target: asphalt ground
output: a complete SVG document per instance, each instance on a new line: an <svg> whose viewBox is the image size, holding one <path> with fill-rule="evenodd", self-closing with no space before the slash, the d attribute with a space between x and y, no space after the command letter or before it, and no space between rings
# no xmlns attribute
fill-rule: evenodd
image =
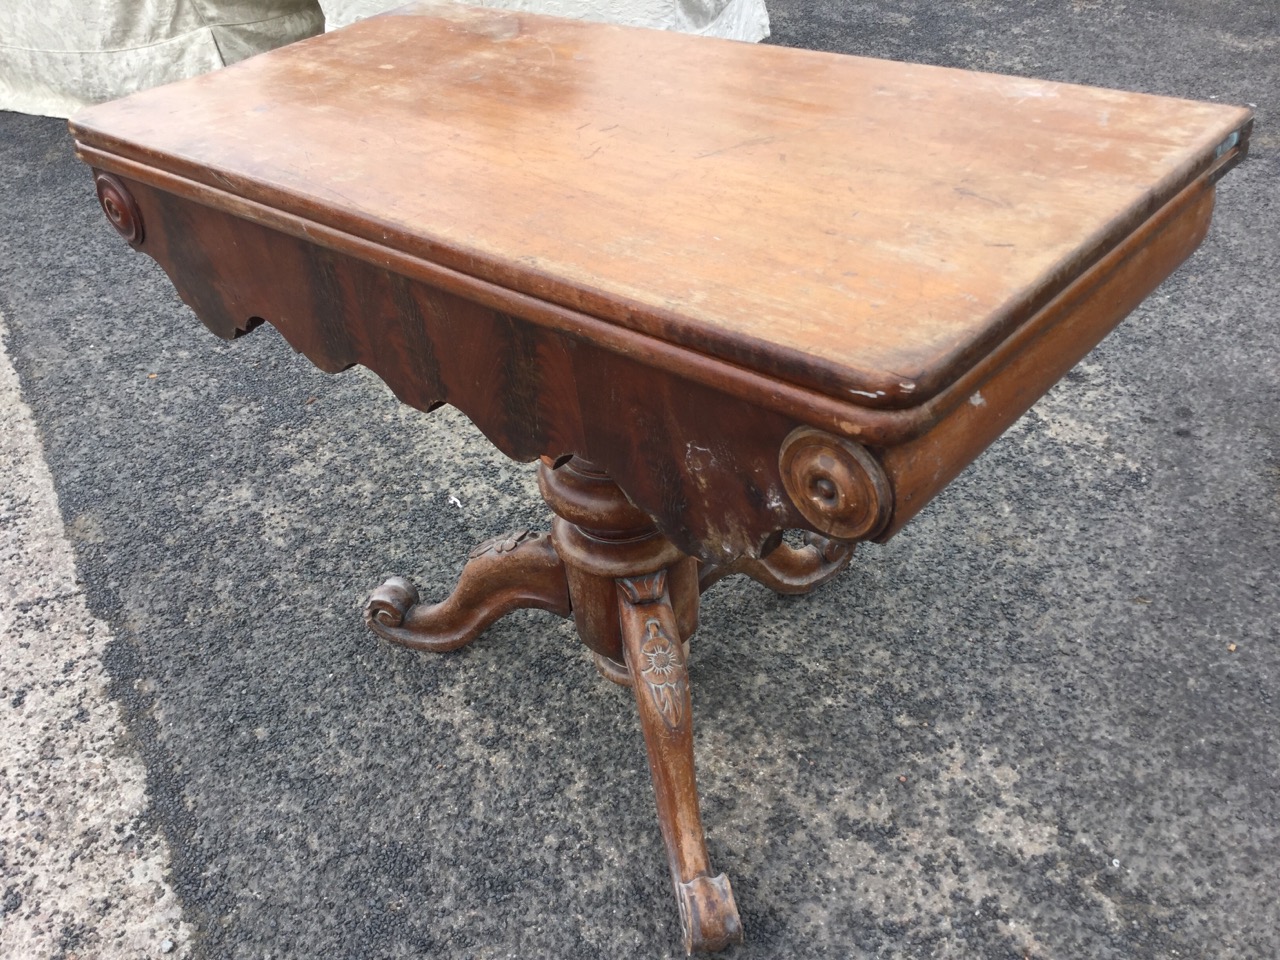
<svg viewBox="0 0 1280 960"><path fill-rule="evenodd" d="M782 598L737 577L707 595L692 663L699 777L713 863L732 877L749 940L730 957L1271 958L1280 955L1280 750L1277 746L1280 588L1280 139L1272 129L1280 91L1280 14L1272 2L770 3L775 42L1258 106L1252 157L1222 182L1214 228L1201 249L1129 319L889 545L864 547L842 579L805 598ZM359 623L365 593L392 572L416 577L426 597L447 592L472 542L544 519L529 467L504 461L459 414L409 412L367 371L320 375L268 327L230 345L211 337L180 302L157 265L129 250L107 224L60 121L0 113L0 301L10 354L55 487L63 527L28 542L33 570L61 536L72 548L86 610L57 615L100 623L111 639L91 647L122 725L110 754L145 771L145 804L135 828L163 856L182 917L163 916L149 945L120 947L99 916L70 917L50 928L40 956L160 956L166 948L205 958L677 957L679 933L631 694L598 678L567 624L539 612L509 616L474 645L449 656L420 655L375 641ZM4 924L33 910L6 836ZM53 581L20 607L54 617L65 588ZM95 816L74 793L38 800ZM8 687L0 711L28 709ZM136 868L121 847L117 881Z"/></svg>

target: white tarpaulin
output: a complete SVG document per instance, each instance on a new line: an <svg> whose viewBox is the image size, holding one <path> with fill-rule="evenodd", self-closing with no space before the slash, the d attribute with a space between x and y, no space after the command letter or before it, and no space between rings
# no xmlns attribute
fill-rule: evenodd
<svg viewBox="0 0 1280 960"><path fill-rule="evenodd" d="M315 0L0 0L0 109L64 117L87 105L205 72L324 30L324 18Z"/></svg>
<svg viewBox="0 0 1280 960"><path fill-rule="evenodd" d="M401 0L45 0L0 0L0 109L64 117L87 105L205 72L322 31L327 19L329 30L403 4ZM480 0L483 5L755 41L768 35L768 19L764 0Z"/></svg>
<svg viewBox="0 0 1280 960"><path fill-rule="evenodd" d="M769 36L769 22L764 0L468 0L473 5L542 13L551 15L678 31L755 42ZM318 0L325 13L328 30L336 29L356 20L402 5L405 0Z"/></svg>

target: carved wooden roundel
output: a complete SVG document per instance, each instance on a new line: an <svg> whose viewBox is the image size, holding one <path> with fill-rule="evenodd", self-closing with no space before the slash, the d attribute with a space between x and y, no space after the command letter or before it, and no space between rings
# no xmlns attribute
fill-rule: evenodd
<svg viewBox="0 0 1280 960"><path fill-rule="evenodd" d="M781 447L779 462L783 484L794 505L817 531L839 540L857 540L874 536L889 519L892 503L892 491L880 463L861 445L813 428L800 427L790 433Z"/></svg>
<svg viewBox="0 0 1280 960"><path fill-rule="evenodd" d="M98 197L103 209L111 223L127 242L136 247L142 243L144 235L143 225L140 212L134 199L122 182L113 175L99 172L95 178Z"/></svg>

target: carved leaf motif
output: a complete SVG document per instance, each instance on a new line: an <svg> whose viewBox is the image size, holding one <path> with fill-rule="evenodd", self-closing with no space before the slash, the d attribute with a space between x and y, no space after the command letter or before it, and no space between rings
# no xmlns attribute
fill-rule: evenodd
<svg viewBox="0 0 1280 960"><path fill-rule="evenodd" d="M470 551L469 558L473 559L487 553L491 552L500 554L512 552L524 543L542 536L541 531L524 530L513 531L498 537L480 543Z"/></svg>
<svg viewBox="0 0 1280 960"><path fill-rule="evenodd" d="M656 602L665 594L667 581L667 573L665 569L650 574L618 580L629 602L634 605L646 604Z"/></svg>
<svg viewBox="0 0 1280 960"><path fill-rule="evenodd" d="M684 717L684 704L687 694L686 674L680 646L672 641L662 629L660 621L651 618L645 622L647 637L641 648L641 675L651 696L652 701L668 727L674 730L680 726Z"/></svg>

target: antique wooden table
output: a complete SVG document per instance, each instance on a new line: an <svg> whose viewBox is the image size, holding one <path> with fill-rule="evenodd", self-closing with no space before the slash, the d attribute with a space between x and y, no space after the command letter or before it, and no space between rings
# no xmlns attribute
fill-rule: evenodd
<svg viewBox="0 0 1280 960"><path fill-rule="evenodd" d="M94 168L101 205L124 239L162 264L184 299L216 334L230 339L267 320L322 370L369 366L410 406L456 405L509 457L538 463L539 486L554 515L549 533L521 531L476 547L451 598L428 605L399 577L373 592L365 619L381 637L430 651L457 649L510 609L536 606L572 619L604 676L634 688L687 949L714 950L742 937L730 882L708 864L694 778L687 642L697 627L700 592L728 573L745 573L782 592L804 592L840 571L858 540L887 540L1192 252L1208 230L1216 180L1243 156L1251 115L1243 108L429 3L266 54L219 72L88 110L71 122L80 156ZM781 542L788 528L807 532L802 545Z"/></svg>

